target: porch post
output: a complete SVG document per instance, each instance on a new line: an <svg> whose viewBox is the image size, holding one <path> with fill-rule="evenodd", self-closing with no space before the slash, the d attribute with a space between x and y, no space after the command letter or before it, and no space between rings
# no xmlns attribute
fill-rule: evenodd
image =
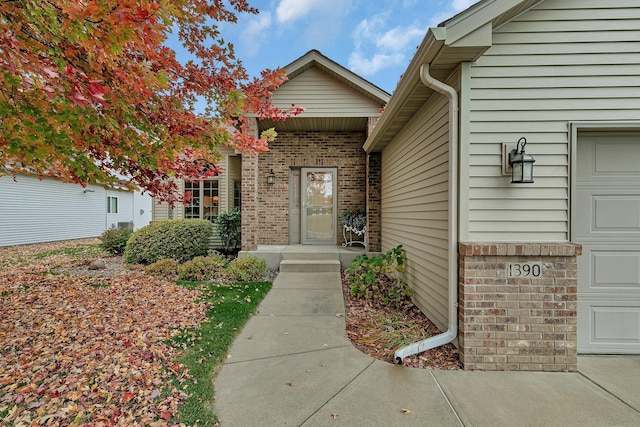
<svg viewBox="0 0 640 427"><path fill-rule="evenodd" d="M373 252L381 252L381 170L382 162L381 153L375 152L367 155L366 180L367 178L366 193L367 227L368 246L367 250Z"/></svg>
<svg viewBox="0 0 640 427"><path fill-rule="evenodd" d="M259 183L258 178L258 155L242 155L242 208L241 212L242 222L242 251L248 251L257 250L258 242L258 187ZM249 125L251 130L257 138L258 130L257 119L251 119Z"/></svg>

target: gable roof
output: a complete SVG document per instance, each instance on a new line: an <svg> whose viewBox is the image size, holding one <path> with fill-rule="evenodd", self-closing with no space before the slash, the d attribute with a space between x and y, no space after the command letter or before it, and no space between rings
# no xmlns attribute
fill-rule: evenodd
<svg viewBox="0 0 640 427"><path fill-rule="evenodd" d="M363 146L367 152L381 151L409 121L432 95L433 91L422 84L420 77L420 69L423 64L428 64L432 76L441 81L446 80L457 68L461 62L474 62L492 46L493 30L544 0L481 0L464 11L440 24L435 28L430 28L400 81L384 112L372 133Z"/></svg>
<svg viewBox="0 0 640 427"><path fill-rule="evenodd" d="M303 113L284 122L275 122L268 120L259 121L259 130L274 127L278 130L303 131L320 130L337 130L354 131L367 130L369 117L379 117L380 108L385 106L391 96L385 91L323 55L318 50L312 50L284 67L289 79L275 91L272 97L274 105L287 109L292 103L305 109Z"/></svg>
<svg viewBox="0 0 640 427"><path fill-rule="evenodd" d="M284 67L290 81L310 68L316 67L352 89L379 104L386 104L389 100L391 95L377 86L325 56L319 50L311 50L301 57Z"/></svg>

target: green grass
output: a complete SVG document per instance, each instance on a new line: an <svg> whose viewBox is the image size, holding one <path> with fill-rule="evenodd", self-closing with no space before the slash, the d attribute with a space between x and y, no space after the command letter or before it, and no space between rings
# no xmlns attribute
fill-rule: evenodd
<svg viewBox="0 0 640 427"><path fill-rule="evenodd" d="M191 426L216 426L217 418L212 410L214 393L213 379L226 356L233 341L243 326L255 311L259 303L270 289L272 284L268 282L253 282L224 284L206 283L176 282L183 286L200 289L203 293L204 299L211 303L211 308L207 315L208 319L199 330L186 332L176 339L177 344L185 349L178 362L186 366L197 382L189 385L186 391L191 397L181 406L177 422Z"/></svg>
<svg viewBox="0 0 640 427"><path fill-rule="evenodd" d="M80 259L93 257L98 256L105 255L105 253L101 247L102 246L95 244L97 245L86 245L72 246L60 249L52 250L34 254L31 256L36 259L43 259L55 255L67 255L76 257Z"/></svg>

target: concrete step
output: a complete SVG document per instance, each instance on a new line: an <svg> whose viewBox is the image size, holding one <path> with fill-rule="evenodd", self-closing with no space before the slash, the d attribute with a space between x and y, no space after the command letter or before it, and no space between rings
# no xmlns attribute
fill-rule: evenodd
<svg viewBox="0 0 640 427"><path fill-rule="evenodd" d="M305 252L297 251L295 252L282 252L282 259L285 260L339 260L340 255L338 251L330 252L311 252L313 251Z"/></svg>
<svg viewBox="0 0 640 427"><path fill-rule="evenodd" d="M311 260L305 259L306 260L294 259L285 259L280 262L280 273L291 272L313 273L326 272L340 272L341 264L339 260L321 260L315 259Z"/></svg>

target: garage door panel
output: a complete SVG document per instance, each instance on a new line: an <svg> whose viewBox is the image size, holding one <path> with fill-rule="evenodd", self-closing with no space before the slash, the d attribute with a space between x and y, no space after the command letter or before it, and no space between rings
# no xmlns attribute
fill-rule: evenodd
<svg viewBox="0 0 640 427"><path fill-rule="evenodd" d="M598 195L592 197L592 202L594 214L594 218L592 226L595 232L604 231L614 231L618 232L622 231L640 233L640 196L610 195L612 196Z"/></svg>
<svg viewBox="0 0 640 427"><path fill-rule="evenodd" d="M635 353L640 343L640 301L581 301L578 309L586 315L579 319L578 330L578 351L609 353L615 352L626 353Z"/></svg>
<svg viewBox="0 0 640 427"><path fill-rule="evenodd" d="M630 245L611 245L583 244L583 255L578 258L578 291L584 295L588 293L619 292L640 291L640 249Z"/></svg>
<svg viewBox="0 0 640 427"><path fill-rule="evenodd" d="M591 251L592 263L593 270L591 275L592 279L591 288L605 288L609 290L613 288L633 288L640 289L640 252L604 251Z"/></svg>
<svg viewBox="0 0 640 427"><path fill-rule="evenodd" d="M580 167L577 173L577 177L580 181L591 182L601 182L640 181L640 147L638 135L619 135L614 137L597 135L581 137L579 143L589 149L578 151L577 158Z"/></svg>
<svg viewBox="0 0 640 427"><path fill-rule="evenodd" d="M624 191L608 189L577 189L577 211L574 217L576 224L576 238L584 241L594 239L610 240L612 238L623 240L640 240L640 194L633 190Z"/></svg>

